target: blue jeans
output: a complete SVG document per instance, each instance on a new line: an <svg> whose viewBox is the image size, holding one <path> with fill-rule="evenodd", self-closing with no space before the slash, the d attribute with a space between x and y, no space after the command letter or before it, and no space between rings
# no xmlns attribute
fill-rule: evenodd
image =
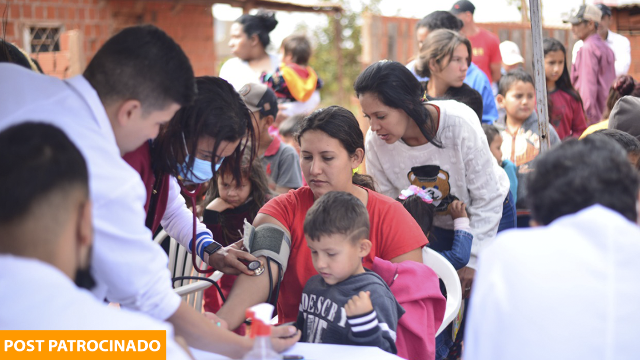
<svg viewBox="0 0 640 360"><path fill-rule="evenodd" d="M511 191L509 191L507 196L503 204L503 211L502 215L497 232L500 232L507 229L516 228L517 220L517 216L515 204L513 201L513 197Z"/></svg>

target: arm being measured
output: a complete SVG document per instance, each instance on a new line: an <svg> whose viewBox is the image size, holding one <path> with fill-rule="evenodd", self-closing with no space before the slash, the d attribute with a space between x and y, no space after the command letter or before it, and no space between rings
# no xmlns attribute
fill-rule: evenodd
<svg viewBox="0 0 640 360"><path fill-rule="evenodd" d="M267 270L260 276L249 276L242 274L236 279L229 295L217 315L226 321L230 329L234 329L241 325L245 319L245 310L249 307L268 300L269 292L277 285L278 263L283 267L282 275L286 269L290 246L290 234L286 229L283 224L271 216L264 214L257 214L253 224L256 228L254 236L254 248L248 249L251 253L256 255L263 265L267 266L266 254L279 262L272 261L270 265L273 276L270 285ZM275 229L280 230L280 242L277 238L278 233ZM276 258L274 253L281 255Z"/></svg>

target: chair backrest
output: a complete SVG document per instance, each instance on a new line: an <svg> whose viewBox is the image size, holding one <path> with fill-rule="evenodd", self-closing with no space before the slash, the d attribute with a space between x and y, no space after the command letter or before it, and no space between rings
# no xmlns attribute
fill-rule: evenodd
<svg viewBox="0 0 640 360"><path fill-rule="evenodd" d="M457 315L461 306L462 300L462 294L460 281L457 273L455 269L448 260L432 249L427 247L423 247L423 263L429 266L438 276L443 282L447 291L447 295L445 315L442 323L436 334L437 335L441 333L453 320Z"/></svg>
<svg viewBox="0 0 640 360"><path fill-rule="evenodd" d="M176 240L168 235L164 229L154 238L154 242L160 244L170 238L169 255L169 261L168 266L172 279L177 277L186 276L208 277L215 281L219 280L222 274L219 270L210 275L198 273L193 267L191 255L184 246L180 245ZM196 280L179 280L174 283L175 290L182 298L182 299L201 313L203 309L203 290L212 285L209 282ZM202 261L198 256L196 263L202 269Z"/></svg>

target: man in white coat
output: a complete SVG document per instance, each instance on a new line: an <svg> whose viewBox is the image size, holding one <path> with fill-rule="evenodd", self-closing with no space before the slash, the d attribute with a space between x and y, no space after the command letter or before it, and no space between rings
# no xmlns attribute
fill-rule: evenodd
<svg viewBox="0 0 640 360"><path fill-rule="evenodd" d="M94 283L89 271L93 233L89 195L87 166L81 154L62 131L54 126L40 123L26 123L9 128L0 134L0 166L3 170L0 180L0 274L0 307L0 330L166 330L166 356L170 359L188 359L187 354L174 342L172 326L140 314L108 307L83 288L91 288Z"/></svg>
<svg viewBox="0 0 640 360"><path fill-rule="evenodd" d="M640 229L637 224L639 175L630 164L622 147L603 135L594 134L583 139L565 142L540 157L528 183L528 196L535 227L507 231L499 234L495 242L481 253L471 298L465 340L465 360L538 359L635 359L640 349L637 338L640 333L640 313L636 310L640 299L640 289L637 285L640 268Z"/></svg>
<svg viewBox="0 0 640 360"><path fill-rule="evenodd" d="M193 71L188 59L180 47L160 29L147 25L126 28L107 41L95 55L82 75L64 81L35 73L13 64L0 64L0 131L13 125L35 120L51 124L61 129L81 152L87 162L92 215L95 237L92 256L91 269L97 283L92 292L99 299L119 303L122 307L142 312L158 320L171 322L178 334L193 347L239 358L252 347L252 341L218 327L188 306L172 289L166 254L152 240L151 232L146 228L144 207L146 191L138 173L122 159L122 155L137 148L144 142L157 136L160 126L169 121L178 109L191 103L196 92ZM211 254L218 270L233 268L230 264L240 264L233 249L222 248ZM280 351L298 340L295 336L286 340L274 340L274 346ZM295 329L290 328L274 329L274 335L295 335Z"/></svg>

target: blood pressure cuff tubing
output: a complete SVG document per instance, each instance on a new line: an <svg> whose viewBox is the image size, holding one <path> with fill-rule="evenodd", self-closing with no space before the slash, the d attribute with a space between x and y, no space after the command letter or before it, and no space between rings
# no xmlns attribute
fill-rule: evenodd
<svg viewBox="0 0 640 360"><path fill-rule="evenodd" d="M245 220L243 243L244 247L254 256L265 256L279 263L283 267L282 275L286 272L289 257L291 249L291 240L284 230L278 226L271 224L265 224L261 225L256 228L249 224Z"/></svg>

